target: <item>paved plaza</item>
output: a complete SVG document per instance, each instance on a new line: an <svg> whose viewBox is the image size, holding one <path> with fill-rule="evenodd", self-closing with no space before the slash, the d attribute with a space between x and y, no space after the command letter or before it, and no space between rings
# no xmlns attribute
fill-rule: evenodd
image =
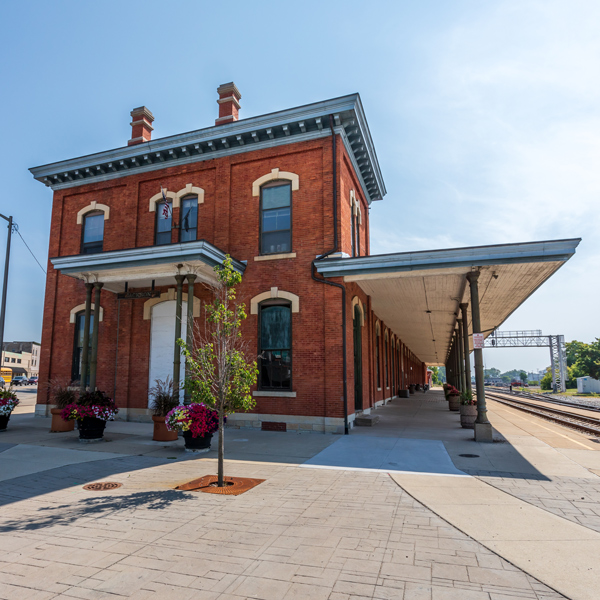
<svg viewBox="0 0 600 600"><path fill-rule="evenodd" d="M216 453L186 455L180 440L169 444L151 442L151 424L109 422L103 444L79 445L76 432L50 435L48 419L35 418L24 402L0 440L0 599L200 599L326 600L373 599L428 600L595 599L600 581L596 558L600 549L600 445L585 436L490 402L496 444L475 444L472 433L457 426L458 417L448 411L440 394L434 391L377 409L381 421L375 427L354 429L350 436L226 430L227 475L265 479L263 483L239 497L176 491L176 485L216 471ZM123 487L105 492L85 491L82 486L93 481L119 482Z"/></svg>

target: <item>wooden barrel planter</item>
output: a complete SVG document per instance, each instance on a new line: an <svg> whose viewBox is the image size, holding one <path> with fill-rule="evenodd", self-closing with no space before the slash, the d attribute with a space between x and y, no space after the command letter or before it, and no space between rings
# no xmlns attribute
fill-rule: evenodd
<svg viewBox="0 0 600 600"><path fill-rule="evenodd" d="M64 432L73 431L75 426L74 420L66 421L61 417L62 409L54 408L51 411L52 419L50 432Z"/></svg>

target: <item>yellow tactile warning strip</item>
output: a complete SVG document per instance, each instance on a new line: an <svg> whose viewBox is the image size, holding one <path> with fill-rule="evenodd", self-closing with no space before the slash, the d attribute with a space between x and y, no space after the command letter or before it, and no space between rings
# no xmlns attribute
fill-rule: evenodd
<svg viewBox="0 0 600 600"><path fill-rule="evenodd" d="M191 481L176 487L175 489L183 491L193 491L216 494L229 495L239 495L249 490L266 480L260 479L233 477L224 477L225 487L217 487L218 478L214 475L209 475Z"/></svg>

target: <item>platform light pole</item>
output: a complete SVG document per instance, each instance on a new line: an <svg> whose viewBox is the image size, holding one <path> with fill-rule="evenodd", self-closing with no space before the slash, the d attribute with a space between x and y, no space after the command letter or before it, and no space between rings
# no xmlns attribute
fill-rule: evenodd
<svg viewBox="0 0 600 600"><path fill-rule="evenodd" d="M5 215L0 214L0 216L8 222L8 231L6 255L3 282L3 286L0 310L0 356L2 358L5 317L7 290L9 266L11 238L13 226L13 216L6 217Z"/></svg>

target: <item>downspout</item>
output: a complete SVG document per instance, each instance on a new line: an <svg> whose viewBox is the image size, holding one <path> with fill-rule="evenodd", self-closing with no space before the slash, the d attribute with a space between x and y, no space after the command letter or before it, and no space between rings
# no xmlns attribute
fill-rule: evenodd
<svg viewBox="0 0 600 600"><path fill-rule="evenodd" d="M333 125L333 116L329 114L329 121L332 137L333 184L332 190L333 196L333 227L334 237L332 249L322 254L312 261L311 270L311 275L312 279L320 283L326 284L340 289L342 293L342 333L343 355L343 398L344 420L344 431L345 435L349 435L348 412L347 379L347 353L346 314L346 290L344 285L321 278L316 276L316 261L325 259L328 256L338 251L337 210L337 164L336 137Z"/></svg>

